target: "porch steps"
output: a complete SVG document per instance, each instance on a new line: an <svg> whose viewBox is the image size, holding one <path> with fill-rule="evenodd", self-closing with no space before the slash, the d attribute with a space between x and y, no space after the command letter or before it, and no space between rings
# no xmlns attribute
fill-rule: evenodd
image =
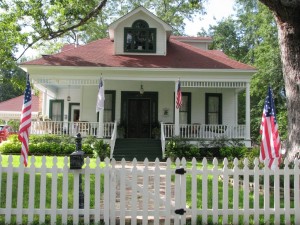
<svg viewBox="0 0 300 225"><path fill-rule="evenodd" d="M144 161L147 157L150 162L155 160L157 158L161 161L163 160L162 157L161 143L160 140L152 139L130 138L128 139L117 139L116 142L113 157L116 161L120 161L123 157L126 161L131 161L135 158L139 161Z"/></svg>

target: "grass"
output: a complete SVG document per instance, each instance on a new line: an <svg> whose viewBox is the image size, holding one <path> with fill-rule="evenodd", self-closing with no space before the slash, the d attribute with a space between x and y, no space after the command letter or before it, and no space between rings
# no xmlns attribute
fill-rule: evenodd
<svg viewBox="0 0 300 225"><path fill-rule="evenodd" d="M7 177L5 173L3 173L1 183L0 207L5 209L6 189L6 181ZM29 188L29 175L25 173L24 180L24 188L23 192L24 198L23 207L28 208ZM51 185L52 179L51 174L48 174L46 180L46 188L47 192L46 199L46 208L51 208ZM57 208L61 208L63 196L62 195L63 178L61 174L59 174L57 184L58 192L57 201ZM186 175L186 194L187 206L191 206L192 202L191 195L191 184L192 180L191 175ZM200 210L202 207L202 177L198 175L197 184L197 206ZM34 206L39 209L40 199L40 174L36 174L36 184L35 191L37 194L35 195ZM90 207L94 209L95 175L91 175ZM208 207L212 209L212 176L208 176L208 197L207 195L208 203ZM218 193L219 197L218 208L222 208L223 183L219 179L218 184ZM68 203L68 207L73 208L73 185L69 185ZM233 195L234 191L232 186L229 186L228 195L229 200L228 207L229 209L233 207ZM13 191L12 193L17 193L18 174L13 174L13 186L12 184ZM239 187L239 208L243 208L243 189ZM64 157L57 157L57 166L62 169L64 165ZM35 157L35 167L42 167L42 157ZM53 157L46 157L46 167L53 167ZM253 208L254 201L253 192L250 191L249 208ZM2 166L6 167L8 164L8 156L2 155ZM19 157L14 155L12 164L17 168L19 165ZM12 197L13 202L12 206L15 208L17 205L17 195L13 194ZM259 202L259 207L263 209L264 200L263 195L260 195ZM92 158L90 160L90 166L95 169L96 166L96 160ZM69 180L69 184L73 184L73 176L71 173L68 178ZM270 206L274 207L274 200L272 195L270 198ZM4 224L4 216L0 214L0 225ZM272 215L270 218L269 224L274 224L274 218ZM239 224L243 224L243 217L242 214L239 218ZM230 215L228 219L229 224L233 224L233 219ZM212 216L208 216L209 224L213 224ZM212 163L208 161L208 168L212 170L213 166ZM222 216L219 216L218 220L218 224L222 224ZM264 220L263 216L260 216L260 224L264 224ZM103 193L103 177L102 175L101 186L101 193ZM200 215L198 218L198 224L202 224L202 219ZM23 223L27 225L27 216L24 216ZM250 224L254 224L253 217L252 215L250 218ZM191 162L187 162L187 167L191 169ZM61 224L61 219L59 215L57 225ZM50 222L50 217L46 216L47 224ZM197 167L201 169L202 164L198 162ZM34 224L38 224L38 217L37 215ZM280 224L284 224L284 216L281 217L282 223ZM71 216L68 224L72 224L72 218ZM281 199L280 203L283 208L283 200ZM291 216L291 220L293 221L295 217ZM104 167L104 162L99 165ZM13 224L15 223L15 218L13 218ZM218 167L222 167L221 162ZM290 203L293 207L293 202ZM173 169L174 165L172 165ZM174 179L173 175L172 179Z"/></svg>

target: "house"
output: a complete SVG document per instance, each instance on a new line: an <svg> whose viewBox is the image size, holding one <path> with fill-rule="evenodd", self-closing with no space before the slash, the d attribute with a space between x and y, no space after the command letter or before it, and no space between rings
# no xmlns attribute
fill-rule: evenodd
<svg viewBox="0 0 300 225"><path fill-rule="evenodd" d="M33 125L32 133L43 133L74 134L79 131L82 135L93 135L110 139L113 149L117 136L117 125L123 128L125 138L151 138L154 130L160 129L160 140L164 151L165 140L174 136L179 136L192 140L203 139L212 140L217 137L240 138L245 142L246 146L250 146L250 78L257 70L251 66L232 60L220 51L208 50L208 45L213 41L209 37L178 37L172 36L172 27L160 19L143 7L139 7L112 23L109 27L109 38L98 40L82 46L66 45L59 54L45 55L38 59L22 63L21 68L28 72L35 86L43 95L42 114L47 115L52 120ZM238 92L246 90L245 124L238 124ZM100 78L104 82L105 104L104 109L96 113L96 105L98 89ZM181 87L182 99L182 108L177 108L175 103L179 82Z"/></svg>
<svg viewBox="0 0 300 225"><path fill-rule="evenodd" d="M15 120L20 121L21 117L21 113L23 105L24 97L24 95L22 95L17 97L1 102L0 103L0 119L6 122L6 123L11 120ZM35 120L38 118L39 112L39 97L34 95L32 95L32 119Z"/></svg>

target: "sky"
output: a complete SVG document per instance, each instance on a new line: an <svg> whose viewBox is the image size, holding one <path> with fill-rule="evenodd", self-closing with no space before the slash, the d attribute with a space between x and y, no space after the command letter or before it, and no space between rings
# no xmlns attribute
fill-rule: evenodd
<svg viewBox="0 0 300 225"><path fill-rule="evenodd" d="M209 28L209 25L216 25L216 22L222 20L220 19L225 18L234 13L233 8L235 1L236 0L209 0L204 2L205 8L207 14L201 17L201 21L199 18L195 18L193 22L188 21L184 21L186 22L186 28L185 30L187 35L192 36L196 36L199 31L203 28L206 30Z"/></svg>

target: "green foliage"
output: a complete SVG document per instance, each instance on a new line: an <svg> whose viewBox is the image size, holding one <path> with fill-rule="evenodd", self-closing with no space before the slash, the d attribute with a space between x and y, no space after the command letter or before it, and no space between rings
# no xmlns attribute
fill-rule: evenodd
<svg viewBox="0 0 300 225"><path fill-rule="evenodd" d="M0 143L0 153L3 154L20 154L21 152L21 143L19 141L17 142L3 141L5 142Z"/></svg>
<svg viewBox="0 0 300 225"><path fill-rule="evenodd" d="M247 149L245 146L228 146L220 148L220 152L221 156L225 158L226 157L229 161L233 161L235 157L236 158L239 158L237 159L243 158Z"/></svg>
<svg viewBox="0 0 300 225"><path fill-rule="evenodd" d="M190 159L194 157L199 157L200 155L200 151L198 147L198 146L192 144L186 143L188 142L184 139L178 138L175 137L168 141L166 145L166 149L165 153L166 157L173 159L178 158L176 157L181 158L186 157L184 158Z"/></svg>
<svg viewBox="0 0 300 225"><path fill-rule="evenodd" d="M12 127L13 131L16 132L19 130L20 122L20 120L9 120L7 124Z"/></svg>
<svg viewBox="0 0 300 225"><path fill-rule="evenodd" d="M110 148L109 144L105 143L102 139L98 139L100 140L96 140L93 144L92 147L94 151L94 157L98 157L102 160L105 159L105 158L110 156Z"/></svg>
<svg viewBox="0 0 300 225"><path fill-rule="evenodd" d="M1 68L1 65L0 67L0 102L5 101L23 94L25 89L25 82L26 78L25 76L25 72L19 68L15 66L11 67L8 71L8 69ZM1 61L1 52L2 48L0 51L0 63ZM1 28L1 21L0 23L0 30ZM1 30L0 33L1 35Z"/></svg>
<svg viewBox="0 0 300 225"><path fill-rule="evenodd" d="M75 138L68 136L60 136L49 134L45 135L30 135L29 148L29 155L64 155L68 156L69 155L76 150ZM87 137L82 140L82 149L86 155L94 155L98 156L98 155L102 158L109 157L110 151L110 146L102 141L104 140L99 140L94 137ZM21 144L19 140L17 135L11 135L8 139L0 144L0 154L20 154L21 148Z"/></svg>
<svg viewBox="0 0 300 225"><path fill-rule="evenodd" d="M286 100L280 96L280 92L284 87L284 83L278 38L277 26L271 11L265 6L258 1L252 1L238 0L236 5L237 13L235 17L226 18L219 22L214 26L210 27L207 35L215 37L211 49L219 49L232 58L239 61L252 65L258 69L258 72L252 77L250 90L251 100L251 138L254 143L260 141L259 131L262 113L268 85L272 87L274 94L277 117L281 139L286 139L287 135L287 115ZM238 107L238 120L239 124L243 124L245 120L245 94L241 92L239 95Z"/></svg>

